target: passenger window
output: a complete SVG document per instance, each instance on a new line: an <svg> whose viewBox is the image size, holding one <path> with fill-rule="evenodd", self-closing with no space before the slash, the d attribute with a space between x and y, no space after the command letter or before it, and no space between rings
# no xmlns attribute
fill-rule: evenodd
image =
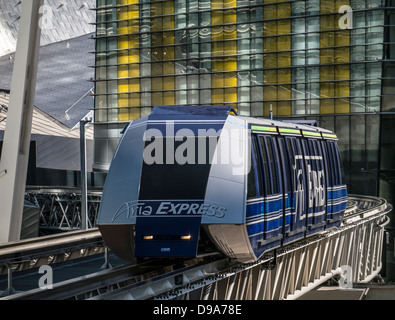
<svg viewBox="0 0 395 320"><path fill-rule="evenodd" d="M272 194L278 194L279 192L278 179L277 181L278 175L276 168L275 153L273 145L273 142L271 137L265 137L267 146L269 163L270 169L272 188Z"/></svg>
<svg viewBox="0 0 395 320"><path fill-rule="evenodd" d="M270 177L269 166L267 157L267 153L264 139L261 135L259 138L260 151L261 153L262 168L264 177L263 176L264 189L265 195L273 194L272 193Z"/></svg>
<svg viewBox="0 0 395 320"><path fill-rule="evenodd" d="M258 186L261 180L260 177L259 164L257 156L256 139L254 135L251 140L251 165L250 170L248 176L248 181L247 198L255 198L259 196Z"/></svg>
<svg viewBox="0 0 395 320"><path fill-rule="evenodd" d="M283 171L284 182L284 186L283 187L284 193L288 193L292 189L290 188L291 180L291 164L289 158L289 156L286 150L285 141L284 143L284 138L280 138L278 139L279 145L279 147L281 155Z"/></svg>

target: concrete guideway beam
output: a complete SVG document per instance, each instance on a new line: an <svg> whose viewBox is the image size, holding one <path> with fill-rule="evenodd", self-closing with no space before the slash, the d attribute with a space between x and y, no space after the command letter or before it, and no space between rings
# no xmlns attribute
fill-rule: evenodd
<svg viewBox="0 0 395 320"><path fill-rule="evenodd" d="M41 30L39 26L40 19L39 11L43 4L43 0L22 1L20 24L11 87L11 92L4 139L0 165L0 201L1 205L0 216L0 244L20 240L21 229L29 152L36 80Z"/></svg>

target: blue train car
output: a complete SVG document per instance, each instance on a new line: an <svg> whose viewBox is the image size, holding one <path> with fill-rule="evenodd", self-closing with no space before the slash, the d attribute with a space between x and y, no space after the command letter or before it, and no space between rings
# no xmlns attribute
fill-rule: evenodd
<svg viewBox="0 0 395 320"><path fill-rule="evenodd" d="M220 251L229 257L244 262L256 261L267 251L341 225L347 202L347 190L342 181L340 160L336 135L329 130L300 124L238 116L230 106L155 107L151 115L133 122L126 127L111 164L104 189L97 224L107 244L121 258L132 261L137 257L196 257L199 239L204 232Z"/></svg>

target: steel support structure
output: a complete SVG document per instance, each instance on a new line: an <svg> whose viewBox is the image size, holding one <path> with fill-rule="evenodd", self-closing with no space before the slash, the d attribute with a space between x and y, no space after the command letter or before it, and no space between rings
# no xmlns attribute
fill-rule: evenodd
<svg viewBox="0 0 395 320"><path fill-rule="evenodd" d="M128 300L132 299L187 300L291 300L296 299L321 284L333 278L338 280L340 285L349 288L354 284L368 282L378 275L382 267L382 260L385 226L389 221L387 214L393 207L385 203L372 211L366 216L358 215L358 219L350 219L338 230L330 231L280 249L269 254L256 263L246 264L235 264L230 261L226 263L222 260L195 268L181 274L173 274L168 277L162 277L157 280L152 279L147 283L120 289L94 298L103 299Z"/></svg>
<svg viewBox="0 0 395 320"><path fill-rule="evenodd" d="M213 278L202 286L198 286L191 290L187 288L179 289L176 294L164 296L171 299L184 299L221 300L271 300L296 299L312 289L338 275L339 284L349 288L354 283L363 283L368 282L378 275L382 267L382 252L384 237L384 226L389 221L387 216L383 213L370 218L354 222L339 230L325 234L312 241L308 241L303 245L293 247L291 246L277 253L277 256L272 258L272 264L266 262L245 266L241 266L238 270Z"/></svg>
<svg viewBox="0 0 395 320"><path fill-rule="evenodd" d="M34 100L37 70L39 48L41 31L39 25L39 9L43 4L43 0L22 1L21 15L11 87L10 99L0 165L0 201L1 205L0 216L0 244L19 240L21 230L28 161L29 157L30 141Z"/></svg>
<svg viewBox="0 0 395 320"><path fill-rule="evenodd" d="M26 191L26 199L36 205L40 208L40 228L59 229L65 231L94 228L96 226L96 222L99 209L102 192L88 191L86 194L82 195L80 189L43 189L35 190L31 189ZM86 205L86 220L82 213L82 207ZM84 228L83 222L86 221L86 228ZM84 198L86 202L84 203Z"/></svg>

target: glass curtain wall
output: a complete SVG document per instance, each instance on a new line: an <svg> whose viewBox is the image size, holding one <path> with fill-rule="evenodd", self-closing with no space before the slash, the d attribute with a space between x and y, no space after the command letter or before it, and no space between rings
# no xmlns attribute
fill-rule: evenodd
<svg viewBox="0 0 395 320"><path fill-rule="evenodd" d="M381 102L381 81L384 27L384 15L383 0L317 0L295 1L261 0L98 0L97 16L96 111L97 120L104 122L132 120L148 114L154 105L173 105L230 104L235 106L242 115L268 116L271 109L275 116L322 114L342 114L379 111ZM339 8L345 5L352 7L353 28L344 30L339 27Z"/></svg>
<svg viewBox="0 0 395 320"><path fill-rule="evenodd" d="M148 115L154 105L233 105L241 115L269 116L271 109L276 119L301 118L318 119L319 125L337 131L346 176L352 193L371 193L378 190L380 119L376 113L390 108L393 95L391 75L395 69L388 57L384 60L384 47L392 48L388 26L395 21L392 14L386 14L390 5L383 0L307 0L303 1L259 0L97 0L95 123L96 161L109 163L119 137L119 128L129 121ZM339 20L344 14L338 11L342 5L351 7L352 29L340 29ZM387 66L383 79L383 62Z"/></svg>

